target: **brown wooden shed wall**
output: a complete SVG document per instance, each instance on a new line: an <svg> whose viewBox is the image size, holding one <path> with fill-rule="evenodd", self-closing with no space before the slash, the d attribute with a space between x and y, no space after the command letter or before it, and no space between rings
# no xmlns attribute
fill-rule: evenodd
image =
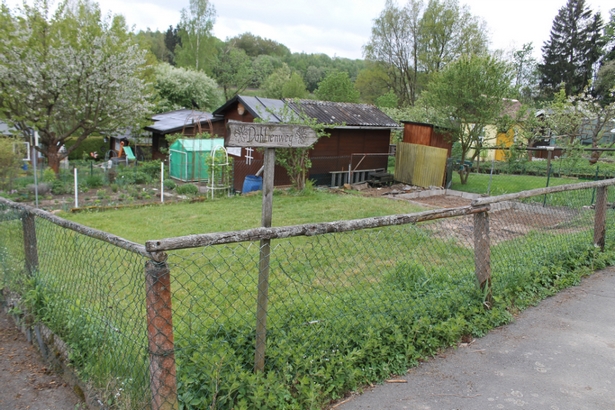
<svg viewBox="0 0 615 410"><path fill-rule="evenodd" d="M452 143L450 140L449 133L439 130L430 124L410 123L404 123L403 142L440 148L447 149L449 159L452 151Z"/></svg>
<svg viewBox="0 0 615 410"><path fill-rule="evenodd" d="M326 130L331 136L320 138L309 155L312 160L312 167L308 178L316 179L317 184L328 184L331 179L329 172L347 170L351 159L351 154L362 153L379 153L388 154L390 138L390 129L363 129L342 128ZM234 157L234 189L240 192L243 188L243 183L247 175L254 175L263 164L263 154L256 149L252 154L254 159L251 165L246 164L246 151L243 147L241 158ZM230 120L246 122L254 122L254 117L246 110L242 116L237 109L237 103L227 108L225 115L225 124ZM388 164L388 155L384 155L376 157L365 157L358 169L365 169L386 168ZM275 165L274 186L283 186L291 184L291 180L283 167ZM360 156L352 157L354 169L360 160Z"/></svg>

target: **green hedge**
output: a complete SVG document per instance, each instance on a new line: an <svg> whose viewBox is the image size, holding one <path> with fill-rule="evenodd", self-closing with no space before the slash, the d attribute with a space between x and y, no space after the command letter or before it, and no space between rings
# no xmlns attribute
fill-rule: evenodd
<svg viewBox="0 0 615 410"><path fill-rule="evenodd" d="M84 152L89 158L89 153L94 151L98 152L99 158L104 158L105 152L101 152L101 147L105 145L105 150L109 150L108 149L109 144L104 142L104 138L101 136L90 136L80 143L80 144L75 150L71 152L69 156L69 160L80 160L84 158ZM77 139L72 137L66 140L65 145L68 148L74 145Z"/></svg>

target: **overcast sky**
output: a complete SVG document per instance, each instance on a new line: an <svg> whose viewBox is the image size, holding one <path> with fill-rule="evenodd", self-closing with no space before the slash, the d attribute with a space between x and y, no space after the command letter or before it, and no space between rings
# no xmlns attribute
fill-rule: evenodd
<svg viewBox="0 0 615 410"><path fill-rule="evenodd" d="M247 32L277 41L289 47L292 52L325 53L332 57L362 58L362 48L369 39L374 19L378 17L384 6L385 0L234 0L212 0L217 13L214 35L223 40ZM460 4L468 4L473 15L484 18L487 23L491 41L491 48L504 50L519 49L524 43L533 42L536 58L541 57L540 48L548 39L553 20L559 9L566 4L566 0L459 0ZM165 30L171 25L176 26L180 19L180 10L189 6L189 0L99 0L103 13L109 12L125 15L128 24L138 30L149 28L153 30ZM586 0L586 4L594 11L601 11L604 21L608 21L610 8L615 8L613 0ZM21 3L21 0L6 0L10 6ZM401 0L397 4L406 4Z"/></svg>

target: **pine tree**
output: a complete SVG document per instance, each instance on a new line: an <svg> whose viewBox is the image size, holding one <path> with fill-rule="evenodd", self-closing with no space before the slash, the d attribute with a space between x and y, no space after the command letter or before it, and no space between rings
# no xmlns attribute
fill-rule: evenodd
<svg viewBox="0 0 615 410"><path fill-rule="evenodd" d="M566 95L574 95L582 92L592 78L595 64L601 57L603 44L602 33L603 23L600 13L594 13L586 6L584 0L568 0L567 4L560 9L554 20L549 39L542 47L543 57L543 63L538 66L541 74L541 88L543 93L550 96L559 89L560 84L564 83Z"/></svg>

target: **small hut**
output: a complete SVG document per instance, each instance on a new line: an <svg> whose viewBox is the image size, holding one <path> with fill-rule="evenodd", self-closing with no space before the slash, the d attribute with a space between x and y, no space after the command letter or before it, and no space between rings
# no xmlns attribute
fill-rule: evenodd
<svg viewBox="0 0 615 410"><path fill-rule="evenodd" d="M208 171L208 159L212 151L217 147L224 147L224 139L178 139L170 146L169 153L170 177L184 182L193 181L200 181L207 180L209 176Z"/></svg>

